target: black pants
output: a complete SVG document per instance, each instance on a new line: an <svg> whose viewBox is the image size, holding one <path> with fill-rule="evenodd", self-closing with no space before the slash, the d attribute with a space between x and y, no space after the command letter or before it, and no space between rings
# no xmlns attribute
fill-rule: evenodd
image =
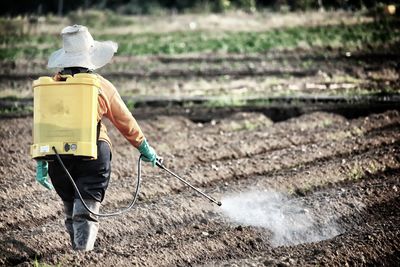
<svg viewBox="0 0 400 267"><path fill-rule="evenodd" d="M110 177L111 171L111 150L108 143L100 140L97 144L98 156L96 160L85 160L77 158L67 158L63 159L63 163L70 173L74 180L81 194L84 199L92 199L101 202L103 201ZM79 198L65 172L56 159L55 161L49 162L49 175L56 191L63 201L72 202L74 199Z"/></svg>

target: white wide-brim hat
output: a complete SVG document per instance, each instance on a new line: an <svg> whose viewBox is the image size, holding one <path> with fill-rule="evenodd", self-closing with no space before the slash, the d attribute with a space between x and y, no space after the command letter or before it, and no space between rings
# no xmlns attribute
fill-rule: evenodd
<svg viewBox="0 0 400 267"><path fill-rule="evenodd" d="M85 26L79 25L67 26L62 30L61 35L63 39L63 48L60 49L52 53L48 61L48 68L82 67L92 70L100 68L110 62L115 52L117 52L118 46L115 42L109 41L102 41L104 42L95 41Z"/></svg>

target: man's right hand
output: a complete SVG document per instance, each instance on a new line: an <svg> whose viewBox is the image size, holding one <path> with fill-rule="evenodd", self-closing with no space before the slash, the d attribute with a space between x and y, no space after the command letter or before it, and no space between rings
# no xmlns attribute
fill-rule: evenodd
<svg viewBox="0 0 400 267"><path fill-rule="evenodd" d="M158 156L157 155L155 151L148 143L146 139L141 143L141 144L138 149L139 149L139 151L143 157L143 160L147 162L151 162L153 166L153 168L156 164Z"/></svg>

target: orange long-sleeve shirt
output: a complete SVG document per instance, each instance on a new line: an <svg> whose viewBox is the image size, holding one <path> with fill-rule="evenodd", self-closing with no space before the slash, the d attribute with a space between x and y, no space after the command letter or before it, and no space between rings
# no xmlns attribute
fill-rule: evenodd
<svg viewBox="0 0 400 267"><path fill-rule="evenodd" d="M129 142L135 147L138 148L145 138L137 122L121 98L118 92L112 83L100 75L97 74L100 83L100 87L98 99L98 114L97 121L102 121L103 116L109 119ZM100 128L99 139L108 142L111 146L112 144L107 132L106 126L101 122ZM60 81L65 79L62 75L56 74L53 80Z"/></svg>
<svg viewBox="0 0 400 267"><path fill-rule="evenodd" d="M118 92L112 83L100 75L98 75L100 80L101 86L100 92L98 100L99 103L98 108L98 120L101 120L103 116L104 116L110 120L122 134L134 147L138 148L142 142L145 138L136 120L132 115L121 98ZM105 140L111 145L110 139L107 133L107 129L103 123L101 123L99 138L101 140Z"/></svg>

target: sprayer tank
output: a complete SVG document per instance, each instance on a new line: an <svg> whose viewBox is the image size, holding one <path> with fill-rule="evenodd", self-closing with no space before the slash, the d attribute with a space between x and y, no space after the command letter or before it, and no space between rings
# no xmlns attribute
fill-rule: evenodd
<svg viewBox="0 0 400 267"><path fill-rule="evenodd" d="M56 81L50 77L41 77L33 82L34 97L33 140L33 144L31 147L31 156L36 159L47 158L55 154L52 149L53 145L57 150L59 154L85 157L93 159L97 159L97 116L98 96L100 85L96 75L90 74L77 74L73 76L68 76L65 81Z"/></svg>

